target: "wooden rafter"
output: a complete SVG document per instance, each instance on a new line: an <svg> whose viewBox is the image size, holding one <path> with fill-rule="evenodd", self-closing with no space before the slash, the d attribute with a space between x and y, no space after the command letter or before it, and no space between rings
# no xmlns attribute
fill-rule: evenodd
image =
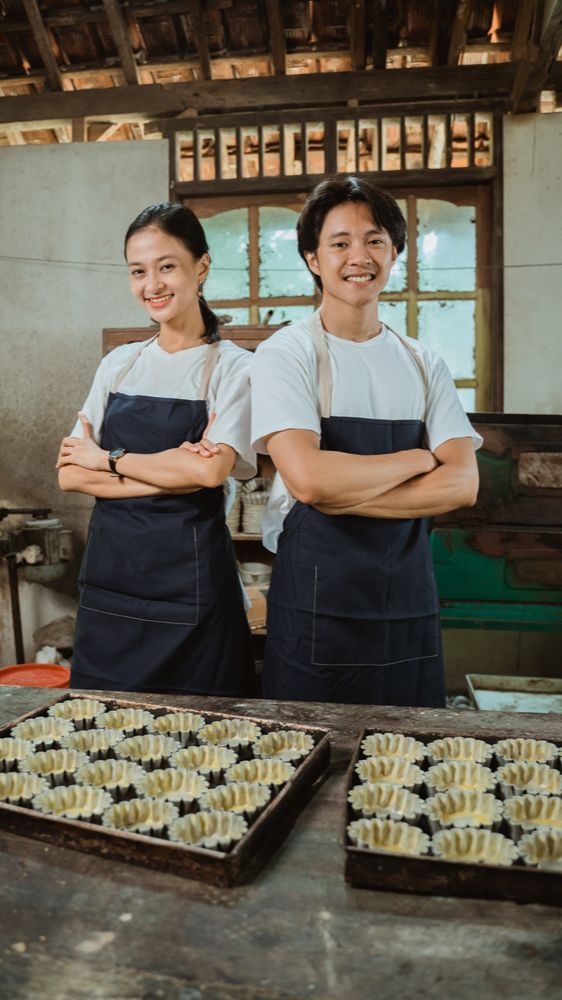
<svg viewBox="0 0 562 1000"><path fill-rule="evenodd" d="M384 70L386 65L388 28L385 13L385 0L372 0L372 48L373 70Z"/></svg>
<svg viewBox="0 0 562 1000"><path fill-rule="evenodd" d="M141 83L138 68L136 63L126 22L118 0L103 0L103 4L112 35L115 42L127 84L132 85Z"/></svg>
<svg viewBox="0 0 562 1000"><path fill-rule="evenodd" d="M51 41L40 12L37 0L23 0L24 8L45 69L48 84L52 91L63 90L62 76L53 52Z"/></svg>
<svg viewBox="0 0 562 1000"><path fill-rule="evenodd" d="M433 15L429 41L429 61L432 66L440 66L447 65L448 59L454 9L450 0L433 0Z"/></svg>
<svg viewBox="0 0 562 1000"><path fill-rule="evenodd" d="M287 56L283 16L282 5L281 0L266 0L267 14L269 30L270 43L275 73L277 75L285 75L287 71Z"/></svg>
<svg viewBox="0 0 562 1000"><path fill-rule="evenodd" d="M512 94L512 109L515 113L534 110L536 108L541 90L544 89L555 62L558 51L562 43L562 0L555 0L551 7L540 33L538 31L538 45L531 44L531 55L518 63Z"/></svg>
<svg viewBox="0 0 562 1000"><path fill-rule="evenodd" d="M472 4L471 0L457 0L456 12L453 24L448 53L448 65L451 66L457 65L460 54L466 43L466 38L468 23L472 8Z"/></svg>
<svg viewBox="0 0 562 1000"><path fill-rule="evenodd" d="M365 0L352 0L350 18L350 49L352 70L364 70L366 62L366 17Z"/></svg>
<svg viewBox="0 0 562 1000"><path fill-rule="evenodd" d="M212 71L210 55L204 21L204 17L201 0L191 0L192 17L196 27L196 35L195 39L199 60L202 78L207 81L212 79Z"/></svg>
<svg viewBox="0 0 562 1000"><path fill-rule="evenodd" d="M518 3L511 43L511 57L513 62L517 62L528 57L529 53L529 44L531 40L531 30L537 5L536 0L527 0L527 2Z"/></svg>

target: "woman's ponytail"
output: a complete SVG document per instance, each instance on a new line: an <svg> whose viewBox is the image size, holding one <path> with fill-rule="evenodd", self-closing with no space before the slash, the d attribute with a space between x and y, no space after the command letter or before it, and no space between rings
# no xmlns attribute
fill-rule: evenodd
<svg viewBox="0 0 562 1000"><path fill-rule="evenodd" d="M205 331L204 338L207 343L211 344L221 339L218 319L216 315L209 306L201 290L199 293L199 303L202 317L205 327Z"/></svg>

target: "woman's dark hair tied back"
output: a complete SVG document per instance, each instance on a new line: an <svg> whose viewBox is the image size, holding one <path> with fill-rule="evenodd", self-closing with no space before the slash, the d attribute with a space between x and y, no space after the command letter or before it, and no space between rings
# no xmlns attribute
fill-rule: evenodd
<svg viewBox="0 0 562 1000"><path fill-rule="evenodd" d="M128 242L133 235L150 226L157 227L165 233L179 240L197 261L205 254L209 254L209 248L203 227L191 209L178 203L167 202L150 205L141 212L129 226L125 235L124 246L125 257ZM199 302L205 329L204 340L211 344L220 339L218 318L211 309L200 290Z"/></svg>

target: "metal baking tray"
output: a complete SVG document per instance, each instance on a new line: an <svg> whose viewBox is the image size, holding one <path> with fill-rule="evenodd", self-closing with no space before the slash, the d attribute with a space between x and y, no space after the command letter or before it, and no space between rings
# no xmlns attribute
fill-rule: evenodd
<svg viewBox="0 0 562 1000"><path fill-rule="evenodd" d="M313 793L313 786L328 766L330 757L329 731L322 728L292 724L279 724L271 720L246 715L242 717L255 722L266 732L296 729L310 734L314 741L314 749L296 767L295 773L249 826L248 831L229 852L179 845L163 838L109 829L95 823L53 817L28 808L0 802L0 828L60 846L95 854L114 860L137 864L222 886L230 886L247 880L261 869L291 829L295 817ZM152 712L200 711L196 708L110 699L95 695L109 708L142 708ZM43 715L55 703L85 696L80 692L54 699L0 728L0 738L6 736L15 725L25 719ZM198 712L208 721L226 718L242 718L234 713L205 711Z"/></svg>
<svg viewBox="0 0 562 1000"><path fill-rule="evenodd" d="M387 891L506 900L562 906L562 872L536 869L516 862L510 867L446 861L430 856L412 856L360 848L350 844L347 835L347 826L354 817L347 796L349 791L358 781L355 771L355 766L361 754L361 743L367 735L383 730L370 726L361 732L347 775L345 817L342 835L342 843L345 850L345 879L355 886ZM444 736L443 732L436 733L418 730L414 732L389 726L384 731L403 733L425 743ZM541 728L540 738L561 745L559 725L550 735ZM513 732L498 732L491 743L513 736ZM460 735L450 731L449 735Z"/></svg>
<svg viewBox="0 0 562 1000"><path fill-rule="evenodd" d="M483 710L534 713L562 713L562 680L557 678L539 677L521 677L502 675L467 674L466 678L470 697L476 709Z"/></svg>

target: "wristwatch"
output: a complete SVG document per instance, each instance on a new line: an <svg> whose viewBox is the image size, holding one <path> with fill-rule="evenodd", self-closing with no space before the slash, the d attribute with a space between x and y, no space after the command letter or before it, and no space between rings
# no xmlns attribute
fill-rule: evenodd
<svg viewBox="0 0 562 1000"><path fill-rule="evenodd" d="M127 454L127 450L122 447L121 447L110 450L108 454L109 469L113 476L118 476L119 474L116 467L116 462L125 455Z"/></svg>

